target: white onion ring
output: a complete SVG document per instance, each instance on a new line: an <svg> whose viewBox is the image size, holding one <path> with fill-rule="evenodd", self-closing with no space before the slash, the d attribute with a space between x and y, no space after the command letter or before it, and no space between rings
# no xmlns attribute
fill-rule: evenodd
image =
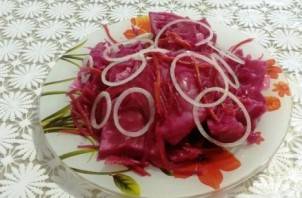
<svg viewBox="0 0 302 198"><path fill-rule="evenodd" d="M108 57L108 59L106 58L107 60L110 59L110 61L115 62L124 62L132 58L134 58L144 55L145 53L156 52L161 53L165 53L169 52L168 50L160 48L146 48L148 49L143 49L136 53L132 54L117 58L112 58Z"/></svg>
<svg viewBox="0 0 302 198"><path fill-rule="evenodd" d="M153 38L153 34L148 32L146 33L144 33L139 35L134 38L139 39L144 39L142 38L152 39Z"/></svg>
<svg viewBox="0 0 302 198"><path fill-rule="evenodd" d="M154 42L155 47L158 47L158 43L161 35L171 26L175 24L183 22L187 22L197 24L202 26L208 30L210 35L205 39L201 41L194 45L197 46L202 45L209 42L213 37L213 32L210 28L210 27L203 23L196 21L195 21L188 19L178 19L168 23L163 27L161 29L156 36ZM189 29L188 31L190 31Z"/></svg>
<svg viewBox="0 0 302 198"><path fill-rule="evenodd" d="M153 52L164 53L168 53L169 51L169 50L161 48L154 48L148 49L150 48L146 49L143 49L140 51L142 55L143 54ZM138 55L140 55L139 53Z"/></svg>
<svg viewBox="0 0 302 198"><path fill-rule="evenodd" d="M101 91L103 92L99 93L95 100L93 104L90 118L91 120L91 124L93 128L98 129L102 128L105 125L109 118L111 111L112 106L112 102L109 93L106 91ZM106 103L107 105L106 109L106 113L104 117L102 122L98 124L96 120L95 113L97 106L100 101L103 97L106 99Z"/></svg>
<svg viewBox="0 0 302 198"><path fill-rule="evenodd" d="M245 64L245 61L240 58L229 51L225 50L227 51L218 48L213 45L212 43L208 43L208 47L209 46L217 52L223 56L224 56L240 64Z"/></svg>
<svg viewBox="0 0 302 198"><path fill-rule="evenodd" d="M216 61L218 60L228 72L232 77L234 81L234 83L227 77L229 84L233 87L237 89L240 87L240 84L238 79L235 73L228 63L226 63L226 61L218 55L216 54L212 54L212 58L218 65L220 64Z"/></svg>
<svg viewBox="0 0 302 198"><path fill-rule="evenodd" d="M143 57L140 59L142 62L138 69L129 76L126 78L122 80L115 82L111 82L106 79L106 75L111 68L116 66L118 64L123 62L125 61L119 62L114 62L110 63L107 67L106 66L102 72L101 77L102 82L105 84L105 85L113 87L121 85L126 83L132 80L138 76L145 68L147 64L147 62L145 58Z"/></svg>
<svg viewBox="0 0 302 198"><path fill-rule="evenodd" d="M83 63L82 63L85 67L88 63L88 67L93 67L94 66L94 62L92 56L91 55L87 55L83 60Z"/></svg>
<svg viewBox="0 0 302 198"><path fill-rule="evenodd" d="M195 52L188 51L183 53L182 53L175 57L171 64L170 73L171 79L174 86L178 92L186 101L194 106L199 107L211 107L216 106L224 101L227 96L227 94L229 87L228 81L226 76L223 71L217 63L206 57L206 56L195 53ZM178 60L187 56L192 56L207 62L208 63L214 66L214 67L219 73L222 76L224 83L225 86L223 94L219 99L214 102L210 103L203 103L197 102L193 99L188 96L181 88L177 81L175 73L176 64ZM207 92L205 88L201 93Z"/></svg>
<svg viewBox="0 0 302 198"><path fill-rule="evenodd" d="M221 142L213 138L205 132L199 120L198 111L198 107L194 106L193 109L193 114L194 120L196 125L203 137L204 137L211 142L219 146L224 147L232 147L237 146L245 142L249 135L251 131L251 119L248 112L245 107L237 97L230 92L225 92L225 90L219 87L212 87L203 92L202 92L196 97L196 101L200 101L203 96L209 92L213 92L214 91L218 92L225 93L236 103L242 111L246 120L246 129L244 134L241 138L234 142L228 143Z"/></svg>
<svg viewBox="0 0 302 198"><path fill-rule="evenodd" d="M124 91L116 100L113 110L113 118L115 125L119 132L126 136L133 137L137 137L142 135L146 133L149 129L154 120L155 116L155 114L154 101L152 96L149 92L142 88L137 87L133 87ZM118 115L118 111L121 104L124 99L131 93L140 93L144 95L147 98L150 110L150 118L147 123L144 127L137 131L128 131L126 130L120 125Z"/></svg>
<svg viewBox="0 0 302 198"><path fill-rule="evenodd" d="M132 44L135 43L139 41L147 43L148 43L152 44L147 48L145 49L149 49L153 48L153 44L154 44L153 40L144 38L138 39L135 38L121 43L117 43L108 47L104 50L103 54L102 54L104 58L108 61L125 61L142 53L142 50L138 52L121 57L116 57L116 58L108 56L108 52L109 50L118 48L119 44L120 45Z"/></svg>

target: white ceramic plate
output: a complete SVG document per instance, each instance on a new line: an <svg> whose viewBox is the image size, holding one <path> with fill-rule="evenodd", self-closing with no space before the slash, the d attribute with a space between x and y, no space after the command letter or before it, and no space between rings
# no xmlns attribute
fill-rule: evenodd
<svg viewBox="0 0 302 198"><path fill-rule="evenodd" d="M269 161L281 143L287 130L290 117L291 105L291 100L289 96L280 97L277 92L272 91L274 83L282 82L286 82L285 76L282 74L276 79L271 81L271 86L269 90L265 92L265 96L273 96L276 100L280 101L281 106L277 110L265 113L261 120L257 126L257 130L262 131L265 141L258 145L245 146L232 151L241 163L241 167L230 172L223 172L223 181L221 185L221 189L227 189L236 185L253 175L264 167ZM196 177L192 177L185 179L178 179L166 175L157 169L151 167L147 169L151 175L150 177L141 177L134 173L130 172L122 173L130 176L136 181L140 188L140 195L143 197L184 197L208 195L214 191L208 186L201 183ZM85 139L75 135L69 135L55 132L53 133L44 133L54 153L59 156L72 151L78 150L77 146L88 141ZM94 171L110 171L123 169L123 167L113 166L106 166L100 161L95 161L96 153L92 157L89 153L69 158L64 160L65 166ZM212 28L217 34L218 44L221 48L226 49L235 44L247 38L245 34L220 24L214 21L209 21ZM40 116L41 120L57 111L68 104L68 98L64 95L50 95L41 97L40 108ZM75 77L78 70L75 66L61 59L59 59L49 75L47 82L59 81L66 78ZM122 192L115 184L112 176L104 175L83 174L78 173L85 179L108 191L119 194ZM68 53L71 54L88 53L87 47L94 47L98 42L103 41L106 35L102 27L98 31L88 36L86 43L80 48ZM253 58L259 58L262 54L264 60L272 58L267 51L256 43L253 42L243 46L244 53L251 54ZM125 40L122 33L130 27L130 23L125 21L109 26L113 36L120 40ZM71 81L67 82L44 86L43 92L56 91L60 90L66 91Z"/></svg>

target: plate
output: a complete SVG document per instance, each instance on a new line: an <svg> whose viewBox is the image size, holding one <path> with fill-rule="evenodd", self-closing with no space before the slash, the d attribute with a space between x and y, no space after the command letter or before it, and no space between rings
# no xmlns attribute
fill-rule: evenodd
<svg viewBox="0 0 302 198"><path fill-rule="evenodd" d="M170 176L151 166L146 170L152 175L148 177L142 177L132 172L128 171L124 172L125 168L121 166L110 166L106 165L101 161L96 161L96 153L87 150L79 149L78 145L85 144L89 144L89 140L76 135L61 133L63 124L67 129L71 122L70 117L68 117L68 108L64 108L69 103L68 99L64 94L68 88L79 69L78 65L89 51L89 47L94 47L98 42L108 39L106 34L104 28L100 27L98 31L91 34L84 40L76 46L65 53L56 63L51 72L43 88L42 95L40 101L40 117L45 136L54 154L60 157L64 164L79 175L84 179L96 185L101 189L119 195L123 195L147 197L182 197L205 196L216 192L212 188L202 183L194 176L185 179L181 179ZM265 140L259 145L248 145L231 149L231 151L241 163L240 167L232 171L221 171L223 176L223 180L220 186L220 191L226 190L244 181L264 168L278 148L282 142L287 130L290 117L291 105L291 100L289 96L283 94L282 90L275 88L279 85L287 86L286 79L283 73L274 73L274 71L267 71L271 76L269 89L264 92L270 112L265 113L258 125L256 131L261 131ZM227 49L231 46L247 38L247 36L239 31L225 26L213 20L208 21L217 35L217 45L223 49ZM262 59L272 61L270 54L257 43L252 42L243 46L243 50L245 54L250 54L254 58L262 57ZM125 40L123 32L131 27L131 22L124 21L109 26L112 36L118 40ZM275 63L274 68L279 68Z"/></svg>

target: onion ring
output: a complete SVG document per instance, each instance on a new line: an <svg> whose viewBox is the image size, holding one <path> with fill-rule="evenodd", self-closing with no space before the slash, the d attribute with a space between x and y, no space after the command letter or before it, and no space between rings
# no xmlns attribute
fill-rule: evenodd
<svg viewBox="0 0 302 198"><path fill-rule="evenodd" d="M138 137L146 133L149 129L154 120L155 116L155 114L154 101L152 96L149 92L142 88L138 87L133 87L131 88L130 88L121 93L121 94L116 100L115 104L113 108L113 117L114 123L119 132L126 136L133 137ZM118 111L121 104L124 99L131 93L140 93L144 95L147 98L150 110L150 118L145 126L137 131L128 131L123 128L120 124L118 116Z"/></svg>
<svg viewBox="0 0 302 198"><path fill-rule="evenodd" d="M239 81L235 73L228 63L226 63L226 61L218 55L216 54L212 54L212 58L218 65L220 64L216 61L218 60L228 72L232 77L234 81L234 83L227 77L229 84L234 88L238 89L240 86L240 85Z"/></svg>
<svg viewBox="0 0 302 198"><path fill-rule="evenodd" d="M216 106L224 101L227 96L227 94L229 87L228 81L226 76L223 71L218 64L207 57L196 53L195 52L187 51L175 57L171 64L170 73L171 79L174 86L178 92L186 101L194 106L199 107L211 107ZM215 102L209 103L203 103L197 102L193 99L188 96L181 88L177 81L175 73L175 70L177 61L183 57L187 57L185 56L193 56L197 58L207 62L214 66L217 71L219 72L223 79L225 87L224 89L225 91L221 97L217 100ZM207 88L201 92L202 93L206 92Z"/></svg>
<svg viewBox="0 0 302 198"><path fill-rule="evenodd" d="M111 82L106 79L106 75L111 68L116 66L118 64L124 62L124 61L117 62L113 62L111 63L106 67L104 69L101 75L101 79L102 81L105 85L113 87L121 85L126 83L132 80L138 76L145 68L147 64L147 62L145 58L143 56L141 59L142 62L138 69L129 76L126 78L122 80L115 82Z"/></svg>
<svg viewBox="0 0 302 198"><path fill-rule="evenodd" d="M142 50L138 52L121 57L109 57L108 55L108 51L114 49L118 49L118 46L121 45L131 44L135 43L139 41L147 43L148 43L152 44L147 48L145 49L149 49L153 48L153 44L154 44L153 40L144 38L138 39L135 38L121 43L117 43L108 47L104 50L103 54L102 54L104 58L108 61L124 61L128 60L133 57L142 53Z"/></svg>
<svg viewBox="0 0 302 198"><path fill-rule="evenodd" d="M239 139L234 142L229 143L225 143L217 140L213 138L209 135L206 132L203 128L199 120L198 111L198 107L194 106L193 109L193 116L195 123L201 134L204 137L209 141L219 146L224 147L232 147L237 146L245 142L251 132L251 119L248 112L245 107L237 97L230 92L225 92L225 90L219 87L212 87L203 92L202 92L196 97L195 101L200 101L203 96L209 92L213 92L213 91L226 93L239 107L242 111L246 120L246 129L244 135Z"/></svg>
<svg viewBox="0 0 302 198"><path fill-rule="evenodd" d="M85 66L87 66L88 63L88 67L93 67L94 66L94 62L92 56L91 55L87 55L83 60L83 63L81 63Z"/></svg>
<svg viewBox="0 0 302 198"><path fill-rule="evenodd" d="M245 64L245 61L241 59L235 55L231 52L229 51L225 51L220 49L216 47L211 43L208 43L208 47L209 46L217 52L223 56L224 56L240 64Z"/></svg>
<svg viewBox="0 0 302 198"><path fill-rule="evenodd" d="M102 128L105 125L109 118L111 111L112 106L112 102L109 93L106 91L101 91L103 92L99 93L95 100L93 104L90 118L91 120L91 124L93 128L98 129ZM96 120L95 113L97 106L97 105L103 97L106 99L107 108L106 109L106 113L104 117L102 122L98 124Z"/></svg>

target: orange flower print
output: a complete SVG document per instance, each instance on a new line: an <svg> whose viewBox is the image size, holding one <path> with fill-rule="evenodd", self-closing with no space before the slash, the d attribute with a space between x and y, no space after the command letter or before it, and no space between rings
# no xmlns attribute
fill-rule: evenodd
<svg viewBox="0 0 302 198"><path fill-rule="evenodd" d="M265 98L266 102L266 106L268 111L273 111L279 109L281 105L281 103L278 97L272 96L268 96Z"/></svg>
<svg viewBox="0 0 302 198"><path fill-rule="evenodd" d="M125 31L124 34L126 38L130 39L135 37L141 34L151 32L150 22L149 21L149 17L147 16L139 16L131 19L132 28Z"/></svg>
<svg viewBox="0 0 302 198"><path fill-rule="evenodd" d="M173 175L178 178L185 178L193 175L197 175L199 180L203 183L211 187L216 190L218 190L223 180L223 175L221 171L231 171L236 169L240 167L241 165L240 161L231 153L224 149L220 148L216 148L209 151L205 152L204 156L204 160L197 162L189 164L180 168L174 168Z"/></svg>
<svg viewBox="0 0 302 198"><path fill-rule="evenodd" d="M282 97L286 95L288 96L292 95L290 94L290 90L289 87L287 83L281 81L281 82L276 83L275 82L273 91L278 93L279 96Z"/></svg>
<svg viewBox="0 0 302 198"><path fill-rule="evenodd" d="M280 73L282 73L282 69L280 67L276 66L274 66L276 62L275 61L274 59L270 59L266 61L266 65L267 65L266 69L266 73L269 77L270 75L270 78L275 79L277 79Z"/></svg>

